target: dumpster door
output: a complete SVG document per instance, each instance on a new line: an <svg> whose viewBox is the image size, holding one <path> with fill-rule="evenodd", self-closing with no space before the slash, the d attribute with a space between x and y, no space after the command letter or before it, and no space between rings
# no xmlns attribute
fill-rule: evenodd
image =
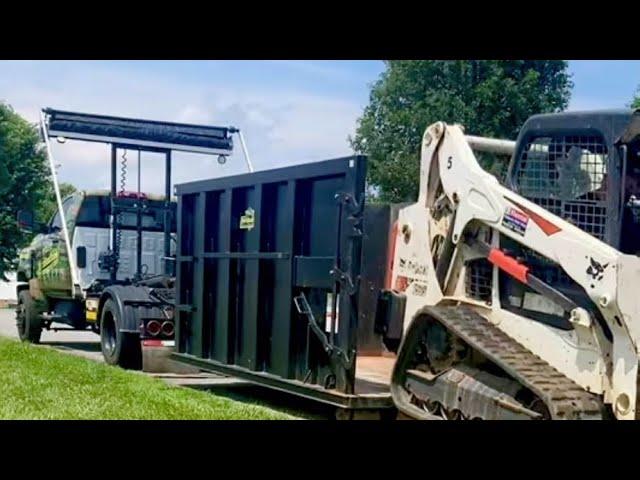
<svg viewBox="0 0 640 480"><path fill-rule="evenodd" d="M360 266L366 163L366 157L354 156L235 176L176 185L178 200L178 224L176 357L208 368L281 388L308 386L352 394L354 390L358 311L357 301Z"/></svg>

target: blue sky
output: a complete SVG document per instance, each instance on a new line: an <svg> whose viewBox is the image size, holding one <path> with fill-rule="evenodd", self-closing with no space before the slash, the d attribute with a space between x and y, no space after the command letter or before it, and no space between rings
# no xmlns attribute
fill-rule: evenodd
<svg viewBox="0 0 640 480"><path fill-rule="evenodd" d="M368 100L369 87L384 69L382 61L288 61L0 61L0 100L5 100L29 120L36 121L39 108L46 106L63 109L165 120L236 126L243 128L255 167L261 169L351 154L347 138L354 130L357 119ZM622 108L627 104L640 81L640 61L569 61L575 85L569 109ZM104 188L108 183L108 149L101 145L69 141L66 145L53 144L61 180L71 182L82 188ZM176 182L215 177L245 171L240 154L221 167L209 157L182 155L176 159ZM162 181L161 175L155 174L158 164L153 156L145 156L142 163L144 173L143 190L159 191Z"/></svg>

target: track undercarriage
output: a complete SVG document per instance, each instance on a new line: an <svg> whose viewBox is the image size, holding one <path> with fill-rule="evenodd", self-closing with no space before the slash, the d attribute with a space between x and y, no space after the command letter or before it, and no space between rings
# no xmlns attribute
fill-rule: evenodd
<svg viewBox="0 0 640 480"><path fill-rule="evenodd" d="M417 418L432 419L602 419L605 411L601 400L595 395L589 393L504 333L475 311L465 306L424 307L418 312L407 335L393 373L392 390L396 404L404 413Z"/></svg>

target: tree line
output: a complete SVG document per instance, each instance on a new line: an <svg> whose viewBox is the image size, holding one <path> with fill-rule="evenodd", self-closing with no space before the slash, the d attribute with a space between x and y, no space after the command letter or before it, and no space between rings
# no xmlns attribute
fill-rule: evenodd
<svg viewBox="0 0 640 480"><path fill-rule="evenodd" d="M6 273L14 269L18 250L30 241L32 235L20 230L16 220L18 211L26 209L34 211L37 221L48 222L57 209L54 191L44 150L40 141L38 127L28 122L14 111L9 105L0 102L0 280L6 281ZM65 195L73 192L76 188L68 184L61 184L61 190Z"/></svg>
<svg viewBox="0 0 640 480"><path fill-rule="evenodd" d="M523 60L501 61L460 60L444 61L428 60L418 61L385 61L386 69L372 86L368 104L358 122L355 134L350 140L353 150L368 156L369 200L398 202L413 201L417 198L421 140L425 127L437 121L463 124L467 134L515 140L525 120L533 114L564 111L569 102L573 85L566 61L546 60ZM484 169L501 179L506 170L509 159L486 154L476 154ZM628 107L640 108L640 86Z"/></svg>

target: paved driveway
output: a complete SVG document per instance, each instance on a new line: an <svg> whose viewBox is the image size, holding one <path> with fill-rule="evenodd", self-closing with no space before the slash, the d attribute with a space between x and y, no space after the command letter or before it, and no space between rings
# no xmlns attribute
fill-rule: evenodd
<svg viewBox="0 0 640 480"><path fill-rule="evenodd" d="M74 354L98 361L103 361L102 355L100 347L99 336L90 331L42 331L41 343L59 349L69 351ZM15 317L15 313L13 309L0 309L0 335L18 339ZM58 327L64 328L64 325L53 325Z"/></svg>

